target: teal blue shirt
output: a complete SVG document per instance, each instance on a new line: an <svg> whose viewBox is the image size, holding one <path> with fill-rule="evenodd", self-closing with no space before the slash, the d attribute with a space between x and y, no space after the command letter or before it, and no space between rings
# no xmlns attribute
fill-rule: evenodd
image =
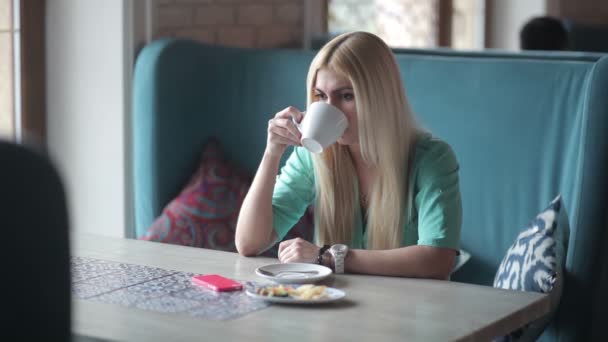
<svg viewBox="0 0 608 342"><path fill-rule="evenodd" d="M409 184L414 184L411 218L404 224L402 246L423 245L458 249L462 219L462 209L458 174L459 166L454 153L448 144L429 135L423 135L417 142L410 174ZM316 190L315 185L313 163L310 153L304 148L296 147L278 176L273 195L273 223L280 242L301 217L310 204L314 203ZM364 229L360 210L356 215L353 240L349 247L354 248L367 248L367 229Z"/></svg>

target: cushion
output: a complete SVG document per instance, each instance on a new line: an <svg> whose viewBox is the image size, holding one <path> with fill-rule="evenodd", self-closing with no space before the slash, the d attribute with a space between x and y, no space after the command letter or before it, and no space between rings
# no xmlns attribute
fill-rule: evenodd
<svg viewBox="0 0 608 342"><path fill-rule="evenodd" d="M552 315L556 310L562 290L563 278L563 269L565 260L569 227L560 195L550 203L547 209L543 211L524 228L517 237L515 241L508 250L499 267L494 280L494 287L511 290L540 292L549 294L552 309L550 314L506 336L498 338L499 341L535 341L548 324Z"/></svg>
<svg viewBox="0 0 608 342"><path fill-rule="evenodd" d="M451 273L455 273L457 271L469 261L471 257L471 254L465 250L464 249L460 249L455 259L454 265L452 269Z"/></svg>
<svg viewBox="0 0 608 342"><path fill-rule="evenodd" d="M200 165L190 180L177 197L170 202L163 210L161 215L157 218L140 239L194 247L199 247L219 250L236 252L234 236L238 215L243 201L252 181L252 177L239 168L225 160L221 146L217 139L212 138L204 146ZM300 237L312 242L314 230L314 223L311 209L305 214L284 239ZM276 243L273 247L263 253L264 256L276 257L278 248Z"/></svg>

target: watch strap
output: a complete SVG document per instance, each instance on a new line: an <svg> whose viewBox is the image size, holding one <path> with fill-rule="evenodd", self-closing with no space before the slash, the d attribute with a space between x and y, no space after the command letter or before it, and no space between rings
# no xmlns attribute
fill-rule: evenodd
<svg viewBox="0 0 608 342"><path fill-rule="evenodd" d="M319 250L318 256L317 259L317 264L322 265L323 265L323 256L327 250L332 246L329 245L323 245Z"/></svg>

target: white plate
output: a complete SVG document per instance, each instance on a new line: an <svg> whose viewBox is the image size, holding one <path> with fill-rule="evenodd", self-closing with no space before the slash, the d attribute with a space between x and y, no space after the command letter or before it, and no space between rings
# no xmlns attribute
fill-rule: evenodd
<svg viewBox="0 0 608 342"><path fill-rule="evenodd" d="M291 284L314 283L326 278L333 273L330 268L321 265L305 263L279 263L277 264L272 264L260 267L255 270L256 274L261 277L278 283ZM266 275L261 272L266 271L275 274L275 276ZM318 272L314 274L297 273L300 272Z"/></svg>
<svg viewBox="0 0 608 342"><path fill-rule="evenodd" d="M319 304L332 302L337 301L345 297L345 292L341 290L334 288L326 287L325 291L326 295L323 298L311 300L300 299L289 297L273 297L263 296L256 293L256 288L249 288L246 290L246 294L251 297L262 300L275 303L288 304Z"/></svg>

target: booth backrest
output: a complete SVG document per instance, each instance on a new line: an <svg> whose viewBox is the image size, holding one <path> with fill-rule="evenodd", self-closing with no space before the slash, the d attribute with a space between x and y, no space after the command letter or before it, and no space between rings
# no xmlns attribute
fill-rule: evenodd
<svg viewBox="0 0 608 342"><path fill-rule="evenodd" d="M602 289L606 262L598 258L605 240L608 140L608 59L596 54L574 58L539 58L536 54L515 56L477 53L473 54L449 55L430 53L396 53L410 103L420 123L453 146L459 161L464 214L461 245L473 255L472 260L454 276L453 280L489 285L505 252L521 228L558 194L562 193L571 228L566 265L567 277L562 302L569 308L560 311L552 328L543 338L564 341L579 341L592 320L592 296ZM259 163L266 141L266 122L277 112L290 104L305 109L305 78L314 53L291 50L264 50L215 47L184 40L161 40L151 44L142 51L136 66L134 85L133 146L135 229L140 236L168 202L175 196L194 170L204 142L211 136L219 138L231 159L253 173Z"/></svg>

